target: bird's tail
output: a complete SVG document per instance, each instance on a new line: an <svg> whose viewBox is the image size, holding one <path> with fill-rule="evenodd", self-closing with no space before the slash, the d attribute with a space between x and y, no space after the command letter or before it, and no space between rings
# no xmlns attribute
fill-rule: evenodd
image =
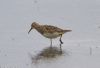
<svg viewBox="0 0 100 68"><path fill-rule="evenodd" d="M64 30L64 33L73 31L71 30Z"/></svg>

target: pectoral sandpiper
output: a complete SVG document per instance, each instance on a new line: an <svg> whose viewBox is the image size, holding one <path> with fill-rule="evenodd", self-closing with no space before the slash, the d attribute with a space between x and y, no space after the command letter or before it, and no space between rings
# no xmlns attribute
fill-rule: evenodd
<svg viewBox="0 0 100 68"><path fill-rule="evenodd" d="M52 39L59 37L61 38L59 40L61 44L63 44L62 39L61 41L62 36L64 33L72 31L72 30L67 29L69 30L64 30L54 26L48 25L41 25L35 22L34 21L31 25L31 28L28 33L29 34L32 29L36 29L39 33L45 37L50 39L51 43L52 46Z"/></svg>

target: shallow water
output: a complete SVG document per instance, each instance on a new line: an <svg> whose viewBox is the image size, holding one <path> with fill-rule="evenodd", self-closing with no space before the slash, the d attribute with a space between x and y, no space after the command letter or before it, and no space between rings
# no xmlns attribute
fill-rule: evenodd
<svg viewBox="0 0 100 68"><path fill-rule="evenodd" d="M0 16L0 67L3 68L57 68L100 68L100 27L99 29L100 23L100 18L99 20L100 14L100 1L94 0L47 0L21 0L0 0L0 9L1 7ZM59 43L59 38L53 40L53 45L51 49L50 46L50 41L49 39L45 38L35 30L32 30L29 35L28 32L30 28L30 26L33 21L39 22L41 24L45 24L54 25L64 29L72 29L72 32L67 33L63 35L62 39L64 43L63 45L62 43L62 48L60 48Z"/></svg>

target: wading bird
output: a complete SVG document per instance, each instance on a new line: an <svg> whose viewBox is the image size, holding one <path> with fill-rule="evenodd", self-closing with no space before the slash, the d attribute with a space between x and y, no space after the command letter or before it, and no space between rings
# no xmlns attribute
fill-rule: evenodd
<svg viewBox="0 0 100 68"><path fill-rule="evenodd" d="M64 30L55 26L49 25L41 25L35 22L34 21L31 25L31 28L28 33L29 34L32 29L36 29L39 33L45 37L50 39L51 43L51 47L52 45L52 39L59 37L61 38L59 40L61 44L63 44L62 39L61 41L62 36L64 33L72 31L73 30L66 29L68 30Z"/></svg>

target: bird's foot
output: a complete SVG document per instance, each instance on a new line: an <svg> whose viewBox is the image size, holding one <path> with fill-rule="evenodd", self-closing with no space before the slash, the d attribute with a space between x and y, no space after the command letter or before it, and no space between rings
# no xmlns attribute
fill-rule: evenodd
<svg viewBox="0 0 100 68"><path fill-rule="evenodd" d="M63 44L63 42L60 43Z"/></svg>
<svg viewBox="0 0 100 68"><path fill-rule="evenodd" d="M60 40L60 43L63 44L62 40Z"/></svg>

